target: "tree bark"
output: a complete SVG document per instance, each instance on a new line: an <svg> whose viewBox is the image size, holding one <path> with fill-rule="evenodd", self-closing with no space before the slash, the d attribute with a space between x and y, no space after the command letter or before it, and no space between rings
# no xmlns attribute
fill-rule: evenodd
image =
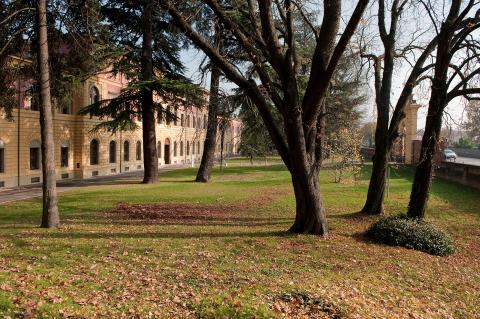
<svg viewBox="0 0 480 319"><path fill-rule="evenodd" d="M208 119L206 137L204 142L204 146L201 163L196 178L196 182L207 182L210 180L215 156L215 149L216 145L218 121L217 122L218 108L218 104L219 84L221 73L220 69L214 65L212 67L210 89L210 97L208 109Z"/></svg>
<svg viewBox="0 0 480 319"><path fill-rule="evenodd" d="M392 14L392 23L389 34L385 31L384 2L383 0L379 2L379 27L384 49L383 70L379 58L375 56L374 61L375 96L377 111L377 122L375 134L375 152L373 160L372 173L370 179L366 202L361 212L369 215L384 214L384 202L386 183L386 175L389 157L393 143L391 142L388 134L390 115L390 107L392 83L394 65L395 43L395 37L397 25L396 10Z"/></svg>
<svg viewBox="0 0 480 319"><path fill-rule="evenodd" d="M295 220L289 231L296 233L322 235L327 237L328 233L325 210L320 193L319 184L319 177L318 172L314 174L304 174L303 169L299 167L291 167L292 182L294 189L296 204L296 213Z"/></svg>
<svg viewBox="0 0 480 319"><path fill-rule="evenodd" d="M453 54L451 51L455 33L457 20L462 2L459 0L453 0L451 6L450 11L448 16L442 24L438 38L438 43L435 62L434 75L432 79L431 91L424 135L422 139L422 144L419 163L416 168L408 209L408 216L414 218L424 218L430 190L434 168L434 158L439 140L441 130L443 114L448 102L449 77L448 72L451 62Z"/></svg>
<svg viewBox="0 0 480 319"><path fill-rule="evenodd" d="M158 163L156 145L156 128L154 107L152 90L146 89L142 89L142 118L143 140L144 170L144 174L143 183L154 183L158 182ZM142 26L143 39L141 65L141 79L144 81L148 81L153 79L153 67L152 54L153 32L152 28L153 20L152 14L153 8L152 2L148 1L146 5L143 7Z"/></svg>
<svg viewBox="0 0 480 319"><path fill-rule="evenodd" d="M447 89L446 82L443 83L436 78L432 86L432 90L427 117L425 131L422 140L422 144L419 163L416 168L408 209L408 216L414 218L424 218L431 186L434 169L434 160L440 136L442 123L443 111L447 104ZM449 64L446 64L445 75Z"/></svg>
<svg viewBox="0 0 480 319"><path fill-rule="evenodd" d="M43 201L43 206L41 227L45 228L58 227L60 223L56 185L55 156L55 148L53 132L53 119L51 98L50 85L49 60L47 26L46 0L39 0L37 8L37 51L40 97L40 118L41 137L42 171L43 181L42 185Z"/></svg>
<svg viewBox="0 0 480 319"><path fill-rule="evenodd" d="M377 152L376 149L373 161L372 174L371 174L367 196L366 202L361 212L367 214L371 215L382 214L384 213L384 201L386 185L386 176L388 163L389 151L384 150Z"/></svg>
<svg viewBox="0 0 480 319"><path fill-rule="evenodd" d="M223 163L224 155L223 157L224 152L224 148L225 130L225 123L221 123L221 129L220 146L220 171L223 171Z"/></svg>

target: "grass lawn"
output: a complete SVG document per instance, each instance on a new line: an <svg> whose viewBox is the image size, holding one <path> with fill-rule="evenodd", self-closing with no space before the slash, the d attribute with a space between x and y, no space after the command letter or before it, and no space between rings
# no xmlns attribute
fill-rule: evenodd
<svg viewBox="0 0 480 319"><path fill-rule="evenodd" d="M60 206L63 228L51 230L38 229L41 205L38 199L0 206L0 317L30 317L182 318L186 317L223 318L299 317L304 318L480 318L480 192L453 183L435 180L429 206L428 219L451 234L457 245L457 252L449 257L437 257L408 249L379 245L367 241L360 235L376 218L355 215L365 200L367 180L346 184L334 184L329 171L321 172L321 186L327 209L330 233L329 239L285 233L294 220L294 201L288 172L281 166L251 166L239 161L230 163L221 174L217 171L212 182L206 185L194 183L195 169L188 169L163 173L158 185L142 185L133 180L114 185L91 186L60 194ZM389 214L404 212L410 191L411 171L407 169L393 170L386 208ZM160 219L136 220L109 211L119 203L154 204L165 213Z"/></svg>

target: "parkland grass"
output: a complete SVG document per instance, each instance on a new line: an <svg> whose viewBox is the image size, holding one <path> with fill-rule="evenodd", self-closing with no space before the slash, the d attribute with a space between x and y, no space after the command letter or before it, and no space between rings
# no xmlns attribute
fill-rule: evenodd
<svg viewBox="0 0 480 319"><path fill-rule="evenodd" d="M211 184L194 184L195 168L162 173L159 185L141 185L137 179L81 188L61 194L59 206L63 225L60 229L39 229L41 203L39 199L11 203L0 207L0 317L73 318L225 318L274 318L278 317L351 318L480 318L480 192L457 184L435 179L427 213L429 221L450 234L456 243L456 253L447 257L437 257L409 249L379 245L365 239L362 233L378 218L358 216L366 195L368 168L361 180L343 184L334 183L328 170L321 173L321 188L326 206L330 232L328 239L305 235L293 235L286 231L293 222L295 205L288 172L281 165L250 166L247 161L232 162L220 172L216 169ZM405 212L410 190L412 173L408 167L392 170L386 210L390 215ZM112 209L121 203L127 205L155 205L172 212L172 216L158 219L139 220L112 213ZM175 216L175 212L186 207L188 215Z"/></svg>

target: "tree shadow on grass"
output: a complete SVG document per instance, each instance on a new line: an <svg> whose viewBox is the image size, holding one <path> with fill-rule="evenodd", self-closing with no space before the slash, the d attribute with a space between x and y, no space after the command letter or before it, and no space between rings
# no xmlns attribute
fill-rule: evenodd
<svg viewBox="0 0 480 319"><path fill-rule="evenodd" d="M134 233L112 232L95 232L48 232L40 234L22 234L23 238L33 237L37 238L62 239L113 239L117 238L126 239L185 239L210 238L255 238L278 237L282 237L289 238L297 236L296 234L286 231L247 232L190 232L186 233L172 232L138 232Z"/></svg>
<svg viewBox="0 0 480 319"><path fill-rule="evenodd" d="M372 216L369 216L364 214L360 211L356 211L358 212L345 213L341 214L333 214L328 216L328 218L338 219L353 220L365 220Z"/></svg>
<svg viewBox="0 0 480 319"><path fill-rule="evenodd" d="M107 217L102 217L101 219L87 218L89 219L81 218L81 224L85 224L103 226L111 225L126 226L181 226L222 227L242 227L247 226L256 227L265 226L288 225L293 223L293 218L259 218L237 217L214 218L190 219L177 219L173 218L158 220L146 220L116 219L111 219ZM74 218L65 218L64 220L66 224L75 224L77 218L73 217Z"/></svg>

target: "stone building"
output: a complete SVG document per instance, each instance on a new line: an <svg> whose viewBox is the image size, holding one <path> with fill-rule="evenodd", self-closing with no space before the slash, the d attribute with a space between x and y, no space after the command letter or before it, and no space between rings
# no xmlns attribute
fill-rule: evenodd
<svg viewBox="0 0 480 319"><path fill-rule="evenodd" d="M399 128L399 136L393 147L392 154L393 160L400 163L413 164L418 161L419 151L418 147L417 124L417 117L418 109L422 106L413 99L411 99L405 109L405 118L401 122Z"/></svg>
<svg viewBox="0 0 480 319"><path fill-rule="evenodd" d="M98 118L78 115L78 111L83 107L101 99L112 98L118 95L127 82L124 76L120 74L115 76L101 73L85 81L70 105L58 105L54 111L55 157L58 179L81 179L129 172L143 169L142 130L138 129L134 131L112 133L92 130L100 121ZM38 108L25 93L26 85L17 84L18 89L18 108L13 111L13 121L8 121L0 111L0 187L12 187L42 182L41 163L39 115ZM180 105L176 110L177 118L173 120L157 119L156 129L158 161L159 166L175 164L192 164L200 161L203 150L207 121L207 111L194 107L184 108ZM228 156L237 155L242 122L237 119L232 120L226 133L224 153Z"/></svg>

